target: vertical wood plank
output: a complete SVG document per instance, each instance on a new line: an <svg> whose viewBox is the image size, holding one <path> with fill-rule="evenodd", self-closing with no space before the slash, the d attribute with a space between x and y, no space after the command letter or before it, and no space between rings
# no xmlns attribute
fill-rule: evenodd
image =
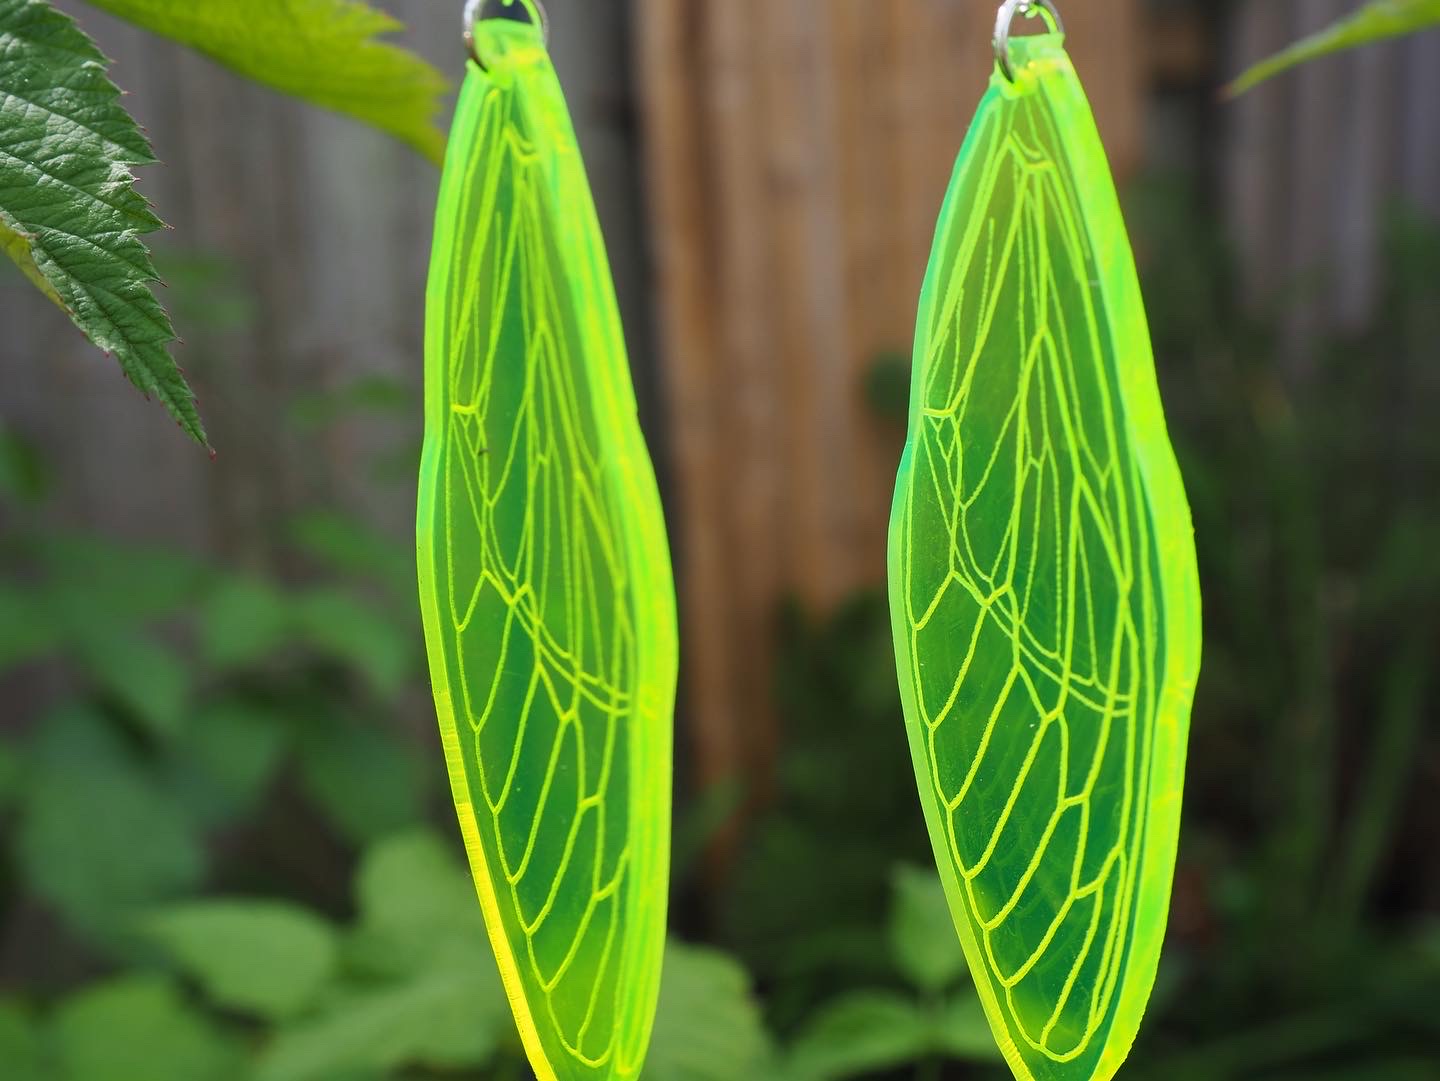
<svg viewBox="0 0 1440 1081"><path fill-rule="evenodd" d="M755 737L770 728L770 688L737 678L736 673L754 670L764 635L745 634L745 628L765 627L772 613L766 607L784 579L785 539L779 528L789 496L784 466L792 433L783 390L784 371L775 361L776 310L771 301L783 288L773 250L765 239L776 218L770 195L774 167L767 148L776 124L771 88L766 84L757 42L765 5L755 0L711 6L703 25L710 35L707 55L711 82L705 95L711 204L715 215L711 253L693 253L713 260L718 271L712 296L722 359L711 385L722 400L709 403L724 421L716 449L724 496L716 505L732 508L724 526L714 520L685 523L688 529L711 530L726 538L722 579L728 594L732 665L723 678L733 689L733 712L727 718L733 761L707 769L711 776L742 777L752 792L769 784L756 770Z"/></svg>
<svg viewBox="0 0 1440 1081"><path fill-rule="evenodd" d="M880 351L910 352L915 308L942 197L971 114L992 70L993 0L811 0L686 3L680 0L636 0L636 12L663 378L669 390L684 624L684 687L703 780L743 776L761 790L779 733L772 703L775 613L787 595L822 613L852 591L884 581L886 523L899 441L871 416L863 396L864 376ZM1092 42L1078 51L1101 124L1124 172L1139 160L1141 104L1138 0L1106 0L1068 9L1072 41Z"/></svg>
<svg viewBox="0 0 1440 1081"><path fill-rule="evenodd" d="M719 62L706 48L713 38L702 19L706 11L674 0L637 0L642 116L646 129L647 173L654 218L652 254L656 292L665 298L657 319L665 352L664 381L671 412L671 456L680 526L673 534L683 591L682 620L682 678L700 782L704 785L737 774L740 764L732 622L726 555L731 545L727 520L715 510L728 505L722 458L722 412L714 406L722 396L720 333L724 324L714 299L718 286L715 238L711 231L712 198L703 82L694 77L697 68L711 73Z"/></svg>

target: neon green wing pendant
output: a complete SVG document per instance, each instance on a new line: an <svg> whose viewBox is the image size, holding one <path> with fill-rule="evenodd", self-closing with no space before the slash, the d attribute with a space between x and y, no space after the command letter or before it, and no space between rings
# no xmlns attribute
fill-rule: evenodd
<svg viewBox="0 0 1440 1081"><path fill-rule="evenodd" d="M420 592L433 689L455 804L492 943L530 1062L541 1081L636 1078L646 1051L657 994L666 920L673 703L677 660L674 589L657 485L638 423L617 307L593 202L568 113L531 0L517 0L513 10L532 19L480 18L443 173L427 299L425 423L417 528Z"/></svg>
<svg viewBox="0 0 1440 1081"><path fill-rule="evenodd" d="M1189 511L1163 417L1137 275L1111 177L1088 104L1057 32L1015 41L1009 54L1014 82L998 69L964 145L942 211L919 311L908 438L893 508L889 555L892 620L910 746L931 838L970 967L998 1042L1017 1078L1086 1081L1112 1077L1131 1047L1152 986L1165 927L1177 842L1189 708L1200 662L1199 592Z"/></svg>

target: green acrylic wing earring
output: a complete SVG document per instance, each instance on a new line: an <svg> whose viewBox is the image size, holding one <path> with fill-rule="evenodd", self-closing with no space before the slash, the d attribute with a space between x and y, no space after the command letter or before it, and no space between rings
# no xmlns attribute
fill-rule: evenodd
<svg viewBox="0 0 1440 1081"><path fill-rule="evenodd" d="M1112 1077L1132 1045L1153 983L1166 921L1177 843L1189 709L1200 662L1200 601L1190 514L1164 420L1136 271L1113 183L1088 103L1066 52L1057 14L1048 2L1009 0L1000 11L994 76L960 154L943 208L919 308L907 444L899 474L889 537L889 578L893 631L909 741L931 839L970 968L998 1043L1018 1079L1087 1081ZM1009 41L1010 20L1019 14L1044 15L1049 33Z"/></svg>
<svg viewBox="0 0 1440 1081"><path fill-rule="evenodd" d="M426 305L425 426L417 525L420 595L433 690L455 803L490 937L530 1063L541 1081L601 1081L638 1078L647 1047L658 990L667 908L672 715L677 661L674 589L657 485L638 423L617 305L588 183L562 92L547 53L543 15L535 0L472 0L465 13L471 55L444 167Z"/></svg>

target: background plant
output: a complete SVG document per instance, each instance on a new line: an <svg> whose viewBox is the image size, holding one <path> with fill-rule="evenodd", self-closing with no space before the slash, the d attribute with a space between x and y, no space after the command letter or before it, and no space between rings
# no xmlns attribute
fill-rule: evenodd
<svg viewBox="0 0 1440 1081"><path fill-rule="evenodd" d="M54 499L73 481L9 435L0 462L0 1075L54 1081L244 1078L513 1078L526 1076L460 858L424 683L407 545L321 499L287 521L265 570L64 530ZM1127 1075L1136 1078L1397 1081L1433 1078L1440 1042L1432 1003L1440 999L1440 877L1432 852L1440 821L1426 795L1440 779L1436 700L1440 460L1432 360L1440 305L1440 236L1399 208L1392 214L1383 305L1363 329L1319 341L1298 361L1282 328L1308 283L1289 283L1267 307L1242 302L1213 216L1186 187L1153 182L1129 202L1171 420L1195 511L1206 587L1207 653L1195 718L1180 875L1160 985ZM672 944L648 1076L662 1081L835 1078L1002 1078L941 905L904 747L882 598L866 593L821 619L794 604L775 614L783 640L774 698L785 735L773 798L747 822L726 874L703 856L713 831L748 793L682 791L673 925L687 942ZM379 429L419 406L401 384L372 376L274 403L275 429L303 445L323 443L340 424ZM224 257L179 253L160 263L177 321L196 331L253 320L257 304L231 287ZM880 364L868 387L877 410L905 402L905 357ZM412 468L413 448L399 444L353 466L359 476L391 479Z"/></svg>

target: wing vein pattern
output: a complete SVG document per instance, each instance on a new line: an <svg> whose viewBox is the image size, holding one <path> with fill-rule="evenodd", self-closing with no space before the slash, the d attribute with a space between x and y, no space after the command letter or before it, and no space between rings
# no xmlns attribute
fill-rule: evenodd
<svg viewBox="0 0 1440 1081"><path fill-rule="evenodd" d="M1173 869L1189 705L1198 668L1199 600L1189 512L1165 428L1135 271L1113 185L1087 103L1057 35L1015 41L1016 83L997 75L960 155L941 220L919 312L909 433L891 524L891 602L902 696L922 800L956 921L996 1035L1017 1077L1060 1080L1110 1077L1130 1048L1154 976Z"/></svg>
<svg viewBox="0 0 1440 1081"><path fill-rule="evenodd" d="M543 1081L637 1078L647 1043L658 987L668 881L671 720L676 670L674 591L658 493L638 422L616 302L593 204L564 99L537 29L520 21L496 18L476 24L485 67L469 66L443 178L427 302L426 427L417 533L422 604L437 709L457 809L493 945L531 1063Z"/></svg>

